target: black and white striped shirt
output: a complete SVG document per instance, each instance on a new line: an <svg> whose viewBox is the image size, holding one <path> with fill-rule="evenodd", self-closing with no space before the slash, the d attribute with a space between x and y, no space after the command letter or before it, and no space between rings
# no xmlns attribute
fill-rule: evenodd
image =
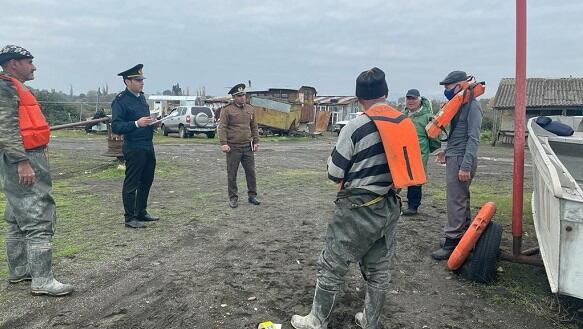
<svg viewBox="0 0 583 329"><path fill-rule="evenodd" d="M352 120L347 123L340 133L335 147L331 155L328 160L328 178L337 183L342 182L344 188L357 188L366 189L374 193L381 195L388 193L392 183L387 161L382 143L376 126L372 120L364 114Z"/></svg>

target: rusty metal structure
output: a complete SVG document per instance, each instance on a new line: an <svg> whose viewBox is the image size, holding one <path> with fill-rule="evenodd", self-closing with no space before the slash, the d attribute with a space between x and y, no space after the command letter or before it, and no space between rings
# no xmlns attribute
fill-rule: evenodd
<svg viewBox="0 0 583 329"><path fill-rule="evenodd" d="M283 101L294 105L300 108L300 114L299 123L312 123L315 119L315 99L317 92L314 87L307 86L303 86L298 89L273 88L263 91L247 91L247 97L256 97Z"/></svg>
<svg viewBox="0 0 583 329"><path fill-rule="evenodd" d="M94 119L66 124L58 125L50 127L50 131L60 130L64 129L77 127L84 126L91 124L105 123L107 126L107 151L103 154L104 156L115 157L119 159L123 158L122 146L123 142L123 136L119 135L113 134L111 128L111 117L103 117L105 118Z"/></svg>

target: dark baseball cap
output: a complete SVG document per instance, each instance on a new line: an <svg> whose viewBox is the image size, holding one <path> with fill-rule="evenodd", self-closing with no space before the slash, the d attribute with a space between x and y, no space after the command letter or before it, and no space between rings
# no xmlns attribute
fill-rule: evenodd
<svg viewBox="0 0 583 329"><path fill-rule="evenodd" d="M407 91L406 96L407 97L415 97L419 98L421 96L419 91L416 89L411 89Z"/></svg>

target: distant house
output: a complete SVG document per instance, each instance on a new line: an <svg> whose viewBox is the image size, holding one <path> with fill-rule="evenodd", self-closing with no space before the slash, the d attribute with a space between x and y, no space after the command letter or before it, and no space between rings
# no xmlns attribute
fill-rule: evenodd
<svg viewBox="0 0 583 329"><path fill-rule="evenodd" d="M526 84L526 120L533 117L540 116L561 115L570 116L583 115L583 78L558 78L554 79L538 78L528 78ZM493 138L492 142L493 146L498 140L502 143L512 143L514 135L514 116L515 102L514 98L515 82L513 78L503 78L500 83L493 102Z"/></svg>
<svg viewBox="0 0 583 329"><path fill-rule="evenodd" d="M247 97L256 96L262 98L272 98L278 100L283 100L293 104L301 104L301 110L300 123L310 123L315 121L315 115L314 100L316 96L317 92L315 88L307 86L301 86L298 90L292 89L271 88L264 91L246 91Z"/></svg>
<svg viewBox="0 0 583 329"><path fill-rule="evenodd" d="M353 96L318 96L315 100L316 111L324 111L331 112L331 117L330 124L333 125L338 121L343 121L348 113L354 113L359 111L360 109L358 102L357 97Z"/></svg>

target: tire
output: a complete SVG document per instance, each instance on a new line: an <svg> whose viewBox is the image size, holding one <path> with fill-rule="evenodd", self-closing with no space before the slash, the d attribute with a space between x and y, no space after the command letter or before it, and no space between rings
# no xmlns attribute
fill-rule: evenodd
<svg viewBox="0 0 583 329"><path fill-rule="evenodd" d="M499 253L499 249L501 241L502 231L501 225L491 221L480 237L474 249L464 264L456 273L460 274L468 280L483 283L492 283L496 278L496 264Z"/></svg>
<svg viewBox="0 0 583 329"><path fill-rule="evenodd" d="M168 136L169 133L165 125L162 125L161 127L163 134L163 136Z"/></svg>
<svg viewBox="0 0 583 329"><path fill-rule="evenodd" d="M181 125L180 127L179 125L179 137L181 138L185 138L187 137L187 133L185 127Z"/></svg>
<svg viewBox="0 0 583 329"><path fill-rule="evenodd" d="M207 132L206 134L209 139L215 138L215 134L217 133L214 132Z"/></svg>
<svg viewBox="0 0 583 329"><path fill-rule="evenodd" d="M475 247L481 236L489 224L496 211L496 206L494 202L486 202L481 208L472 221L470 225L448 259L448 269L453 270L459 269L465 262L465 261Z"/></svg>
<svg viewBox="0 0 583 329"><path fill-rule="evenodd" d="M206 124L209 124L211 119L206 113L202 112L195 114L193 121L199 127L204 127L208 125Z"/></svg>

